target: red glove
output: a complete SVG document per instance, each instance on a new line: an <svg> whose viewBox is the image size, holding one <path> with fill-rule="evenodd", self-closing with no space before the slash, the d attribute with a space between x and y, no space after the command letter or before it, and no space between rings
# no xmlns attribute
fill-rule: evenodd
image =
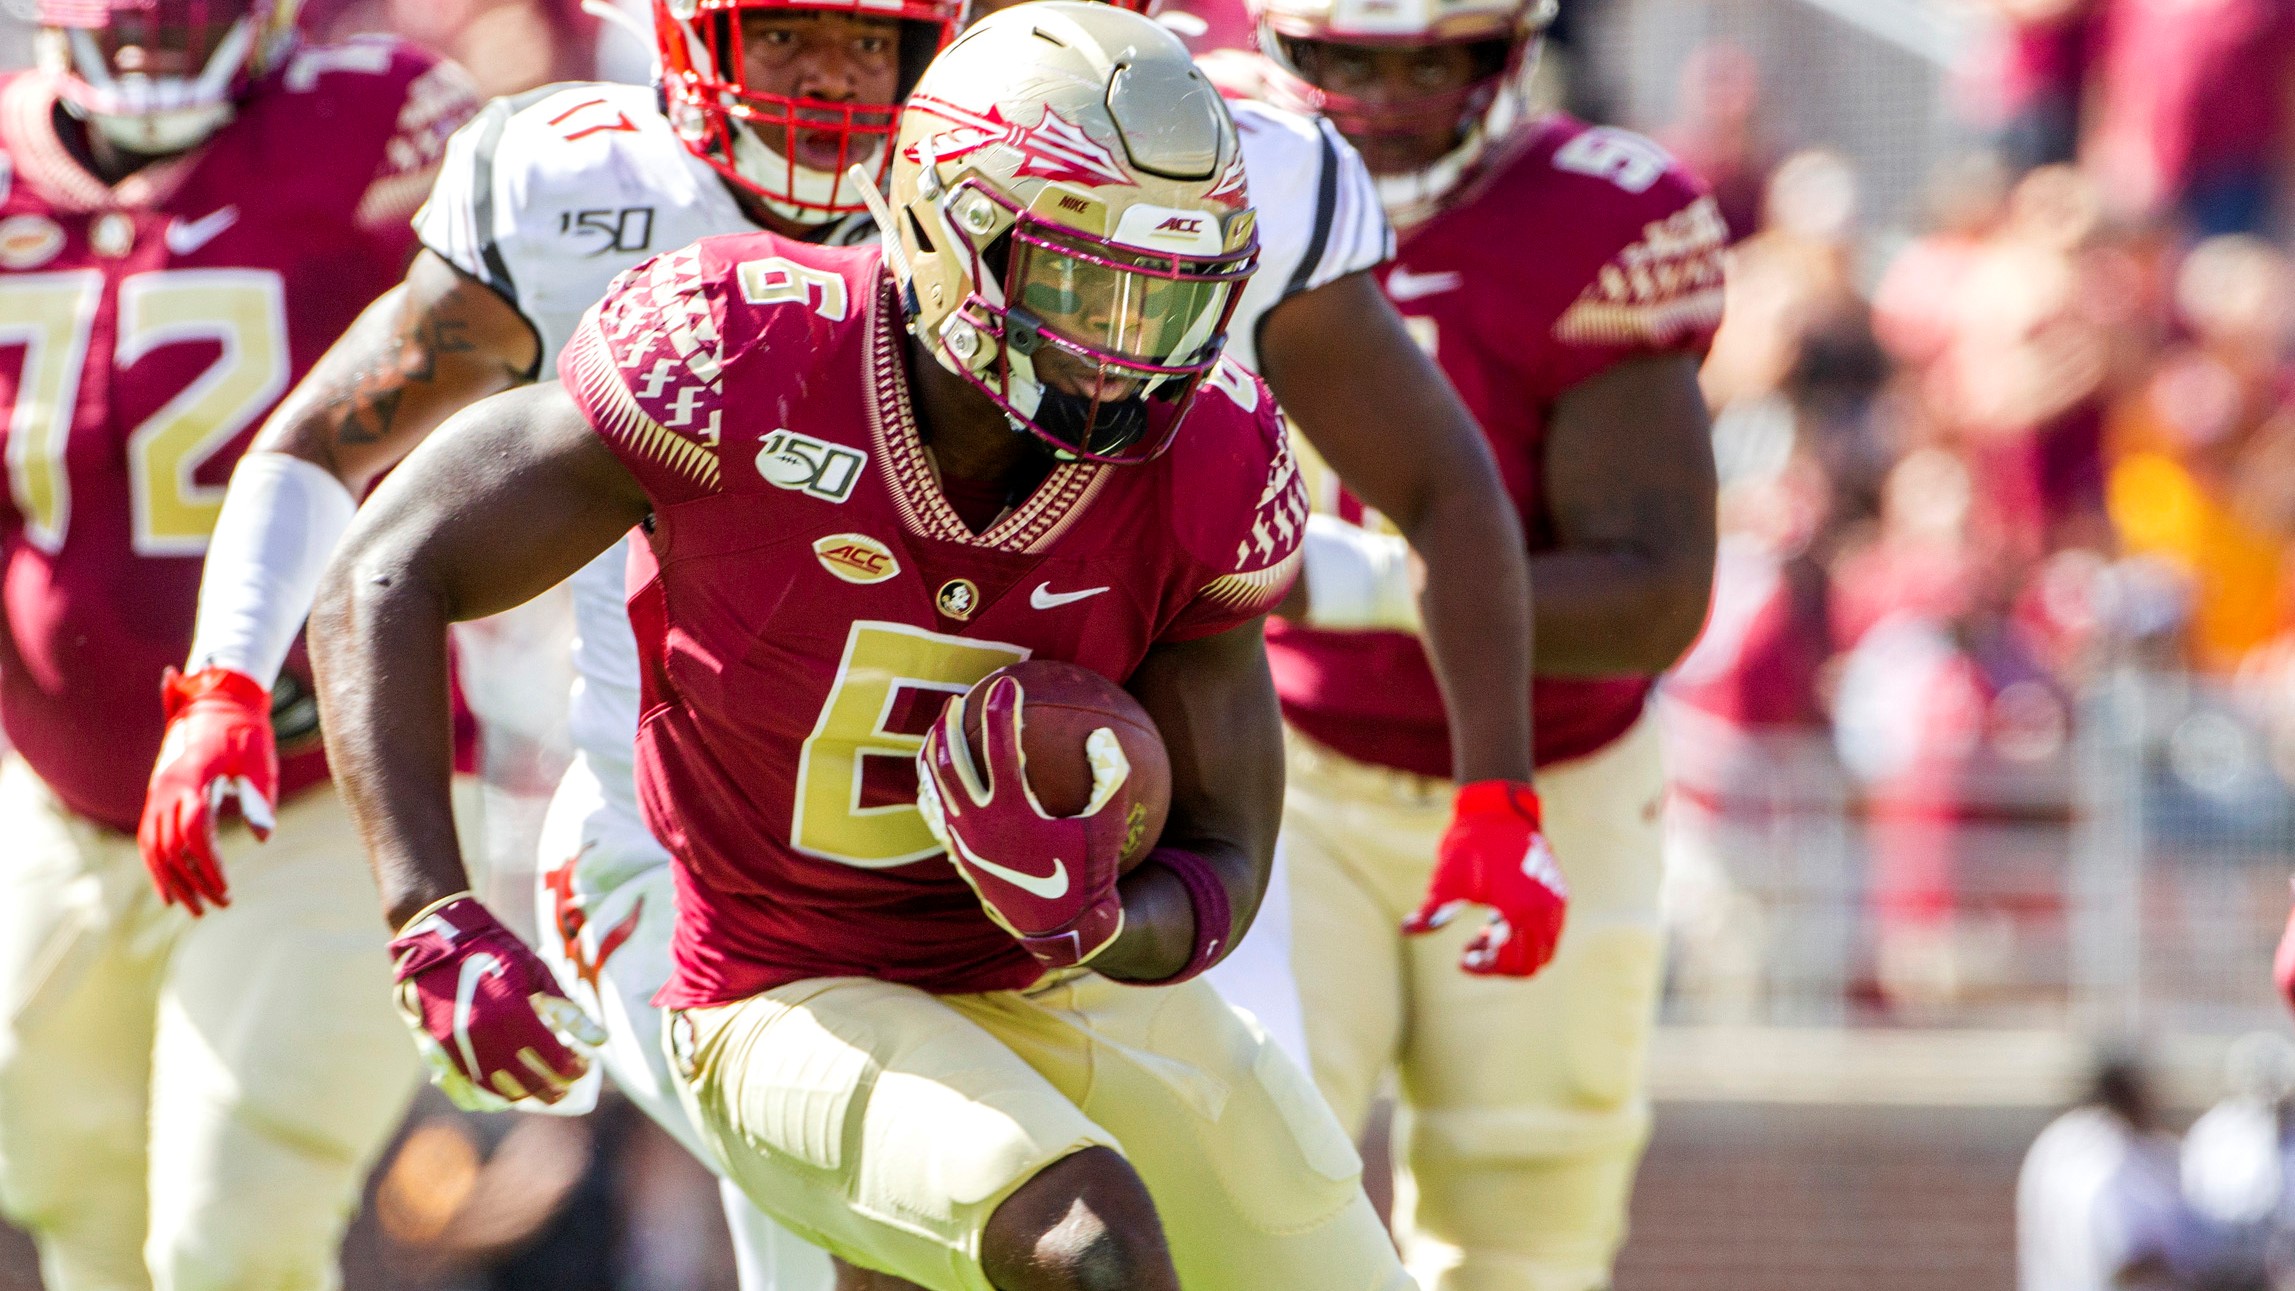
<svg viewBox="0 0 2295 1291"><path fill-rule="evenodd" d="M1440 844L1436 866L1425 903L1402 926L1407 935L1421 935L1446 925L1469 903L1491 907L1490 919L1466 947L1460 963L1470 975L1533 976L1552 959L1562 930L1569 894L1542 832L1540 801L1532 786L1498 779L1464 785L1456 795L1453 819Z"/></svg>
<svg viewBox="0 0 2295 1291"><path fill-rule="evenodd" d="M1021 741L1025 693L1017 679L997 678L986 695L982 737L988 773L985 783L973 763L963 729L964 697L952 697L918 753L919 809L958 872L975 891L988 915L1050 968L1084 964L1110 944L1123 928L1124 912L1116 888L1127 825L1120 812L1107 809L1131 771L1114 732L1102 728L1086 739L1094 773L1094 791L1087 811L1072 818L1053 818L1042 809L1026 781Z"/></svg>
<svg viewBox="0 0 2295 1291"><path fill-rule="evenodd" d="M547 966L471 894L463 893L434 904L408 922L391 945L398 1004L438 1085L458 1106L475 1111L501 1111L525 1099L554 1104L588 1069L588 1060L568 1043L596 1047L608 1039L600 1025L562 994Z"/></svg>
<svg viewBox="0 0 2295 1291"><path fill-rule="evenodd" d="M248 675L213 666L186 676L171 668L165 673L162 691L167 723L138 829L139 848L154 884L165 902L183 904L195 917L205 912L204 902L220 907L230 904L217 850L217 821L226 802L235 796L242 816L258 840L267 840L273 828L279 775L267 690Z"/></svg>

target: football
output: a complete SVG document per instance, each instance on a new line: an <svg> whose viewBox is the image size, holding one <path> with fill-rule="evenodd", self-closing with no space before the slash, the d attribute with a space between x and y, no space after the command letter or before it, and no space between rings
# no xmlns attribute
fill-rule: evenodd
<svg viewBox="0 0 2295 1291"><path fill-rule="evenodd" d="M975 685L965 696L964 732L976 766L986 766L981 734L987 689L999 678L1010 676L1021 684L1022 750L1026 777L1040 807L1055 818L1078 815L1089 806L1094 779L1085 744L1093 731L1104 727L1114 733L1130 765L1130 775L1107 809L1121 813L1126 825L1122 867L1126 873L1147 857L1161 835L1169 809L1171 780L1167 751L1153 721L1138 701L1111 680L1073 663L1033 659L1001 668Z"/></svg>

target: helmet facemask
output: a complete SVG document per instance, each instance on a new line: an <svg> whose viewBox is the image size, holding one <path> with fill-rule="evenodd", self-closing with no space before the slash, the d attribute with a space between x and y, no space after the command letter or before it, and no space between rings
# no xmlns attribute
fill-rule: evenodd
<svg viewBox="0 0 2295 1291"><path fill-rule="evenodd" d="M817 226L866 208L854 167L870 183L881 186L889 168L901 103L932 56L950 36L962 0L911 0L891 5L809 4L786 0L665 0L657 10L657 29L663 45L664 89L670 120L687 147L778 216L803 227ZM760 48L744 17L757 14L804 15L817 22L833 15L898 22L888 55L896 71L890 96L837 100L774 92L751 82L752 72L776 61L770 48ZM782 26L775 35L802 29Z"/></svg>
<svg viewBox="0 0 2295 1291"><path fill-rule="evenodd" d="M1200 382L1218 361L1229 319L1256 260L1256 243L1227 251L1216 217L1174 210L1151 222L1144 207L1126 213L1133 225L1157 222L1188 225L1189 251L1140 248L1089 234L1012 202L976 179L966 179L940 203L942 230L971 253L972 288L939 329L934 349L942 364L988 395L1019 428L1034 434L1062 457L1114 463L1144 461L1163 451ZM1034 204L1038 208L1085 200L1057 186L1047 186Z"/></svg>
<svg viewBox="0 0 2295 1291"><path fill-rule="evenodd" d="M1037 0L977 21L933 66L907 105L887 203L877 216L913 335L939 363L1001 408L1014 429L1034 436L1063 459L1119 464L1147 461L1168 447L1195 393L1219 361L1228 321L1257 261L1255 219L1246 194L1239 137L1221 98L1174 36L1152 20L1113 5Z"/></svg>
<svg viewBox="0 0 2295 1291"><path fill-rule="evenodd" d="M1552 0L1534 2L1422 23L1402 15L1374 29L1367 21L1359 27L1332 14L1313 16L1259 4L1258 43L1272 69L1271 87L1287 106L1326 116L1365 156L1391 220L1406 228L1427 218L1473 169L1493 140L1502 137L1522 115L1522 91L1556 7ZM1428 88L1423 93L1357 93L1334 87L1333 68L1349 57L1431 49L1458 50L1470 69L1462 81ZM1402 147L1419 155L1400 165L1391 158ZM1430 149L1429 135L1442 141Z"/></svg>
<svg viewBox="0 0 2295 1291"><path fill-rule="evenodd" d="M42 6L41 63L56 80L63 104L113 146L138 155L163 156L194 148L229 121L253 80L275 63L292 41L292 7L247 0L120 0L94 6L51 0Z"/></svg>

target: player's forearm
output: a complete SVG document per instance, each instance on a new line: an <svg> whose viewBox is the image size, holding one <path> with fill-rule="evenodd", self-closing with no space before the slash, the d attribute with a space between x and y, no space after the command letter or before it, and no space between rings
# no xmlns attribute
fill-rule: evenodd
<svg viewBox="0 0 2295 1291"><path fill-rule="evenodd" d="M444 600L412 570L354 539L329 573L311 617L310 636L329 763L367 851L387 921L396 929L432 903L470 887L454 827L451 799L452 729L448 682L447 612Z"/></svg>
<svg viewBox="0 0 2295 1291"><path fill-rule="evenodd" d="M1711 560L1680 556L1668 559L1637 552L1564 551L1533 556L1529 564L1535 589L1536 670L1540 676L1580 678L1661 673L1674 665L1693 643L1705 620L1711 587Z"/></svg>
<svg viewBox="0 0 2295 1291"><path fill-rule="evenodd" d="M1451 732L1454 776L1462 783L1499 779L1528 782L1532 775L1532 724L1527 697L1536 628L1530 606L1546 594L1524 559L1520 528L1493 478L1483 489L1456 488L1437 493L1406 534L1428 571L1419 602L1429 657L1444 694Z"/></svg>
<svg viewBox="0 0 2295 1291"><path fill-rule="evenodd" d="M1190 964L1203 930L1223 934L1217 954L1224 957L1255 919L1272 869L1284 784L1280 713L1265 655L1261 623L1256 620L1210 638L1154 648L1126 684L1157 725L1172 766L1172 806L1157 847L1189 853L1224 896L1225 929L1198 930L1201 905L1162 859L1152 859L1122 880L1125 930L1092 965L1106 976L1149 983L1167 978Z"/></svg>
<svg viewBox="0 0 2295 1291"><path fill-rule="evenodd" d="M1120 981L1157 982L1171 978L1191 962L1198 941L1200 911L1180 877L1159 862L1142 865L1119 884L1125 915L1124 930L1109 947L1090 963L1097 972ZM1203 860L1226 892L1229 916L1224 945L1233 947L1250 924L1265 890L1268 866L1233 844L1197 840L1190 844L1174 843L1168 829L1164 845L1184 850Z"/></svg>
<svg viewBox="0 0 2295 1291"><path fill-rule="evenodd" d="M285 454L250 452L235 468L204 562L188 671L223 668L246 675L267 688L274 685L309 612L325 566L356 513L356 500L327 471Z"/></svg>

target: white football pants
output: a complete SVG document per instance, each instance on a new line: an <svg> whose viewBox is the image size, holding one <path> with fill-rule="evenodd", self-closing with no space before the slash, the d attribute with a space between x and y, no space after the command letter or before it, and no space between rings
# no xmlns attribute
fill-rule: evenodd
<svg viewBox="0 0 2295 1291"><path fill-rule="evenodd" d="M197 919L158 900L133 839L70 813L20 758L7 755L0 771L0 1206L37 1240L48 1291L324 1291L339 1284L338 1246L373 1161L398 1124L418 1082L419 1058L392 1003L387 932L360 845L334 788L321 785L282 805L273 841L260 846L236 823L223 831L222 853L232 904Z"/></svg>

